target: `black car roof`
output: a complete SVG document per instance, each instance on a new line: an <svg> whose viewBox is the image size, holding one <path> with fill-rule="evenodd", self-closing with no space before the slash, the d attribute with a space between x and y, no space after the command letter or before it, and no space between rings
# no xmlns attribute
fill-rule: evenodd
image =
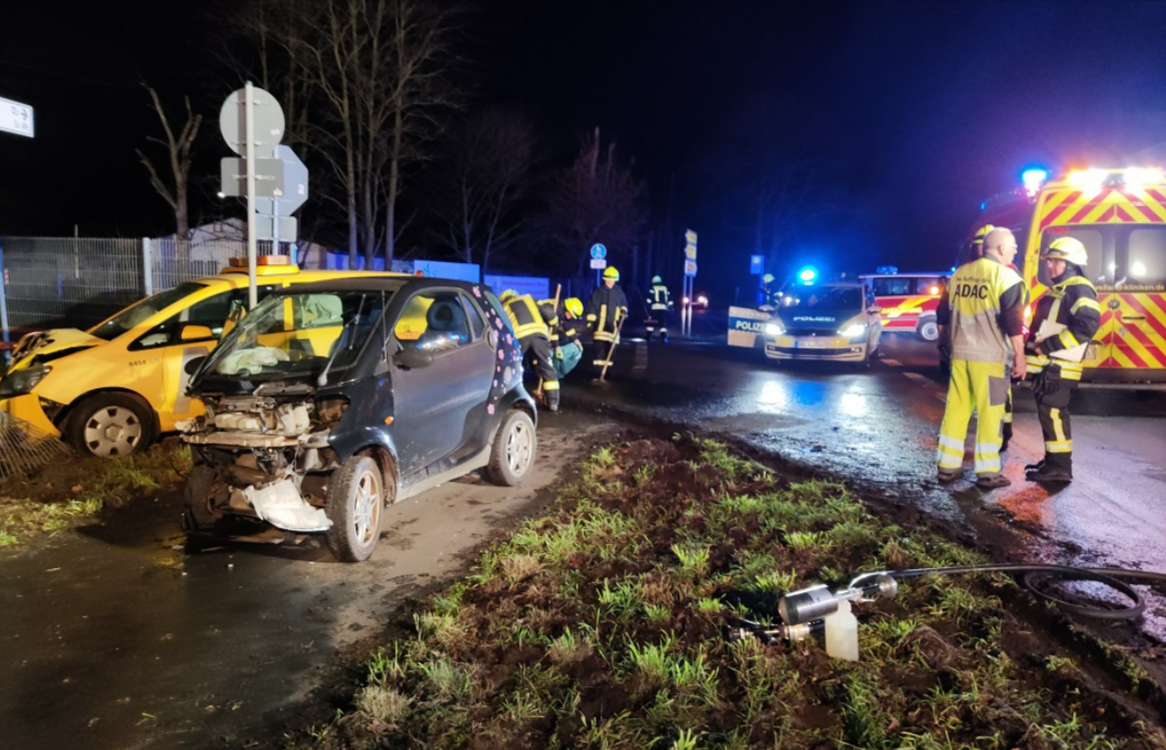
<svg viewBox="0 0 1166 750"><path fill-rule="evenodd" d="M382 291L395 292L406 286L416 289L431 287L455 287L468 291L475 285L465 281L432 277L398 277L359 277L320 281L293 285L279 291L279 293L316 293L334 291Z"/></svg>

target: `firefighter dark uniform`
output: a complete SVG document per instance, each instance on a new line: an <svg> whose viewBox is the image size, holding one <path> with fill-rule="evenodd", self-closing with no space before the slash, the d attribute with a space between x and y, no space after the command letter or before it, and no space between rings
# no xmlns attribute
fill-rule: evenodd
<svg viewBox="0 0 1166 750"><path fill-rule="evenodd" d="M960 476L965 450L964 445L973 409L978 413L974 459L977 486L998 487L1010 483L1001 473L1000 451L1003 415L1010 383L1010 374L1007 369L1010 339L1018 342L1023 329L1024 286L1021 277L1007 265L1016 251L1015 239L1007 229L995 229L986 239L984 256L964 264L954 273L937 309L937 320L950 348L952 361L946 407L937 447L938 478L942 481L952 481ZM1019 371L1018 355L1013 353L1013 371Z"/></svg>
<svg viewBox="0 0 1166 750"><path fill-rule="evenodd" d="M1064 271L1054 276L1058 264L1050 263L1051 289L1038 301L1032 324L1032 336L1026 348L1027 375L1031 378L1044 440L1045 455L1043 460L1027 467L1026 479L1038 482L1069 482L1072 478L1072 434L1069 408L1072 392L1081 378L1086 349L1099 327L1100 311L1095 288L1082 271L1087 262L1087 253L1082 243L1074 238L1063 237L1053 241L1041 255L1042 261L1064 261Z"/></svg>
<svg viewBox="0 0 1166 750"><path fill-rule="evenodd" d="M646 324L646 337L650 342L658 329L661 334L662 339L666 344L668 340L668 332L667 325L673 305L669 291L663 283L660 276L653 276L652 285L646 296L651 317Z"/></svg>
<svg viewBox="0 0 1166 750"><path fill-rule="evenodd" d="M771 286L774 281L774 276L771 274L764 274L758 287L756 295L756 304L758 308L767 307L776 307L778 301L776 297L776 293Z"/></svg>
<svg viewBox="0 0 1166 750"><path fill-rule="evenodd" d="M592 332L593 341L591 359L593 366L603 368L613 345L618 344L618 332L621 321L626 317L628 308L626 295L618 284L619 276L618 270L609 266L603 273L604 283L593 292L586 306L585 319Z"/></svg>
<svg viewBox="0 0 1166 750"><path fill-rule="evenodd" d="M583 304L578 298L569 298L560 302L556 310L555 300L540 300L538 306L544 320L548 324L553 365L560 381L578 364L582 357L584 346L581 339L588 335L586 324L583 320Z"/></svg>
<svg viewBox="0 0 1166 750"><path fill-rule="evenodd" d="M558 375L553 365L548 325L544 320L537 304L530 295L520 295L508 289L500 298L504 306L522 350L524 359L533 355L536 373L542 378L542 389L546 399L547 408L553 412L558 410L560 398L559 381Z"/></svg>

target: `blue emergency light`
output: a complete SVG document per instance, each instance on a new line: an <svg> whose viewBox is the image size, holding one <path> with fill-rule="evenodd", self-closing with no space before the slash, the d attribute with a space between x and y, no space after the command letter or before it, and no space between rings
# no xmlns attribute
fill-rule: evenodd
<svg viewBox="0 0 1166 750"><path fill-rule="evenodd" d="M806 267L799 271L798 277L804 284L811 284L817 277L817 270L811 267Z"/></svg>

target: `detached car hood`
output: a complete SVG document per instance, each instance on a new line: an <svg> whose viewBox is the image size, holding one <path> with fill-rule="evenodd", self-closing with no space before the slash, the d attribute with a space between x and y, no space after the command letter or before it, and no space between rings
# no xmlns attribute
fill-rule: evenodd
<svg viewBox="0 0 1166 750"><path fill-rule="evenodd" d="M13 351L13 369L27 366L33 357L45 357L51 355L62 356L70 351L93 347L105 343L105 340L77 329L54 329L26 334L20 339Z"/></svg>

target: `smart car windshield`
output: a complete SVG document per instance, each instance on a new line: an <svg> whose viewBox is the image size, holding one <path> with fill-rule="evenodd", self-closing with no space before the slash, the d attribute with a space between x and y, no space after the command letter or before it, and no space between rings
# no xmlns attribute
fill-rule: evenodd
<svg viewBox="0 0 1166 750"><path fill-rule="evenodd" d="M154 294L123 310L91 330L90 334L107 341L111 341L173 304L205 288L204 284L193 282L187 282L176 287Z"/></svg>
<svg viewBox="0 0 1166 750"><path fill-rule="evenodd" d="M834 287L825 286L821 287L796 287L782 297L783 308L802 312L816 310L829 310L833 311L856 310L861 309L863 301L861 290L857 287Z"/></svg>
<svg viewBox="0 0 1166 750"><path fill-rule="evenodd" d="M203 377L233 380L271 380L289 376L297 378L318 375L328 368L329 373L338 373L353 363L371 334L378 329L385 306L393 294L388 291L317 291L310 293L289 293L270 296L260 303L252 313L246 316L215 350L202 370Z"/></svg>

